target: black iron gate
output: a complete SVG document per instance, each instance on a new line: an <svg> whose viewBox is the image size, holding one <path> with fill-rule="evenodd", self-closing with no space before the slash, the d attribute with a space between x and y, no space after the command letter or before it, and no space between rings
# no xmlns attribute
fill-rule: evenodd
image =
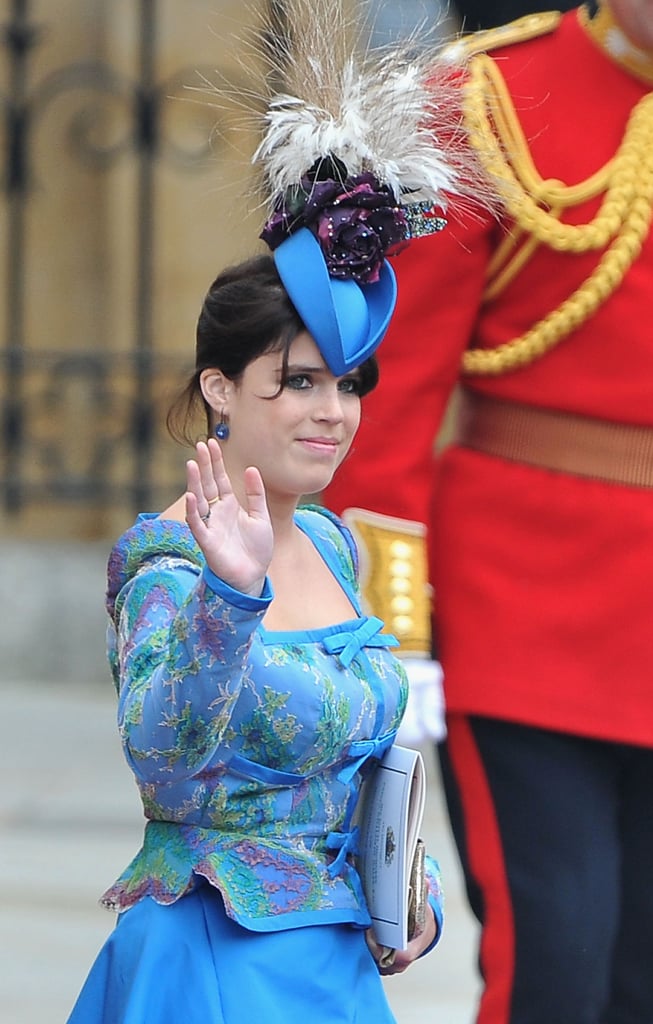
<svg viewBox="0 0 653 1024"><path fill-rule="evenodd" d="M164 165L189 174L206 156L203 145L187 150L166 137L164 107L198 72L190 65L161 81L157 70L158 0L135 0L133 8L136 64L130 77L102 60L78 61L56 69L39 80L34 71L35 57L54 32L67 30L65 25L37 23L29 0L10 0L8 16L0 29L0 50L6 71L1 102L4 114L4 150L3 195L7 250L4 281L0 286L0 308L4 308L3 347L1 351L3 459L0 472L2 510L8 522L35 503L131 506L134 510L160 506L169 489L164 473L154 472L162 443L163 400L189 367L187 348L179 356L159 352L153 336L153 283L157 232L156 195L158 170ZM26 328L27 285L32 265L27 220L36 189L41 195L48 187L35 160L33 147L54 102L69 93L84 94L89 101L74 113L65 129L68 158L83 162L90 174L103 174L125 160L133 163L131 202L134 210L131 259L134 271L131 336L126 348L110 352L90 343L82 347L57 344L56 336L34 346ZM101 105L107 101L123 105L126 128L119 138L102 139ZM80 420L74 460L58 427L73 400L89 413ZM39 330L48 331L47 314L39 320Z"/></svg>

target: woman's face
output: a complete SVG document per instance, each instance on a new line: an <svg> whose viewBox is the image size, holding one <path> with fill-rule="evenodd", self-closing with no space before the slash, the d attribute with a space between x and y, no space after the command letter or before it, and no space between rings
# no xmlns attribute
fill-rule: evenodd
<svg viewBox="0 0 653 1024"><path fill-rule="evenodd" d="M255 465L261 472L269 501L275 498L293 499L322 490L330 481L337 467L346 455L360 422L359 371L340 378L333 377L310 334L302 331L290 345L285 382L281 391L283 352L272 352L261 356L248 365L238 385L232 386L226 409L230 428L229 440L222 446L228 472L240 472L249 465Z"/></svg>
<svg viewBox="0 0 653 1024"><path fill-rule="evenodd" d="M653 53L653 0L610 0L609 5L617 21L631 42L640 49Z"/></svg>

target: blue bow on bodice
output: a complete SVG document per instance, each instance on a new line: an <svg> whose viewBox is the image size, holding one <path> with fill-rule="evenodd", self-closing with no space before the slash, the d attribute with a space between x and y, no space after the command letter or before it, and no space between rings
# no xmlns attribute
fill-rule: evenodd
<svg viewBox="0 0 653 1024"><path fill-rule="evenodd" d="M378 617L373 616L364 619L357 627L351 630L344 630L324 638L324 647L329 654L337 654L341 665L345 668L349 667L352 661L364 646L381 647L395 647L399 645L399 641L391 634L380 634L384 624Z"/></svg>

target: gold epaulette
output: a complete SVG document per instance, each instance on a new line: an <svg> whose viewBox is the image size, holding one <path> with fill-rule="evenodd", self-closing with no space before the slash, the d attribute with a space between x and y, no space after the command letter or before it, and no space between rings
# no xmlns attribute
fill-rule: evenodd
<svg viewBox="0 0 653 1024"><path fill-rule="evenodd" d="M479 53L485 53L498 48L530 40L552 32L558 27L562 12L554 10L529 14L503 25L463 35L447 46L446 52L454 58L460 58L464 61Z"/></svg>
<svg viewBox="0 0 653 1024"><path fill-rule="evenodd" d="M343 514L342 519L352 531L358 545L361 561L361 586L364 603L368 611L382 619L388 629L400 642L400 654L404 656L431 658L431 589L428 583L426 547L426 528L424 524L383 515L357 508L349 508Z"/></svg>

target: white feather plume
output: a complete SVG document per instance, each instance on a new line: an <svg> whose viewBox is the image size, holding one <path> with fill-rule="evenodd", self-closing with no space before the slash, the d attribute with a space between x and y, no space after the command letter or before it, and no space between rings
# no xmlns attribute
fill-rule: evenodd
<svg viewBox="0 0 653 1024"><path fill-rule="evenodd" d="M461 127L459 76L457 70L439 48L417 48L411 43L360 52L347 44L351 31L338 4L329 0L293 0L284 6L288 20L287 35L268 58L273 80L284 82L285 89L270 96L264 116L264 135L252 159L263 167L269 208L319 160L330 155L341 159L351 177L369 170L381 183L390 187L399 201L424 202L445 208L447 195L480 196L483 175Z"/></svg>

